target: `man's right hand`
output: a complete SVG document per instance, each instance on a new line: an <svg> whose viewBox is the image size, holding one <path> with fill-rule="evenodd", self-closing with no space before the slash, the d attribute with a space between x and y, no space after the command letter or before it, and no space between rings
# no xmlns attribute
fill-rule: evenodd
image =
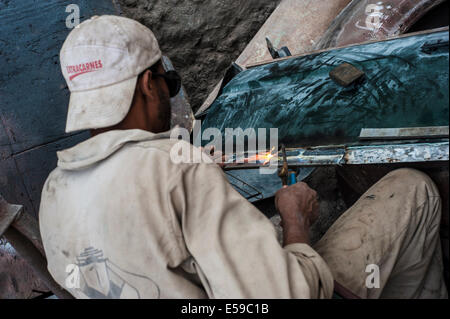
<svg viewBox="0 0 450 319"><path fill-rule="evenodd" d="M319 213L318 193L312 189L305 183L298 183L291 186L283 188L276 193L275 202L276 207L282 218L282 225L284 233L284 246L296 243L304 243L309 244L309 227L317 220Z"/></svg>

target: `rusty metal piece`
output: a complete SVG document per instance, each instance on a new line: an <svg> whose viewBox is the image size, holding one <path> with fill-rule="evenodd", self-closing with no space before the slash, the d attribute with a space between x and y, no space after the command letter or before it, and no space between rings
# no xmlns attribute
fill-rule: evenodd
<svg viewBox="0 0 450 319"><path fill-rule="evenodd" d="M284 46L288 47L292 55L296 55L306 53L312 51L325 32L336 17L347 5L352 0L315 1L305 0L282 0L281 2L255 36L249 43L236 61L237 64L244 68L248 65L273 60L267 48L266 37L269 37L274 45L278 47ZM220 90L221 82L214 89L196 113L197 116L206 111L216 98Z"/></svg>
<svg viewBox="0 0 450 319"><path fill-rule="evenodd" d="M343 63L337 67L332 70L329 74L331 79L341 86L346 87L350 85L359 79L363 76L364 76L364 72L359 69L356 67L348 63Z"/></svg>
<svg viewBox="0 0 450 319"><path fill-rule="evenodd" d="M370 41L379 41L405 33L418 20L429 11L446 0L399 0L381 1L374 4L367 0L312 1L302 0L283 0L235 62L244 68L248 68L269 63L273 61L268 51L265 38L269 37L275 46L282 45L288 47L293 56L298 56L315 51L320 51L332 47L340 47ZM221 82L214 89L197 112L197 116L205 112L219 95Z"/></svg>
<svg viewBox="0 0 450 319"><path fill-rule="evenodd" d="M20 216L13 225L15 229L25 236L36 248L44 257L45 253L43 246L38 223L34 218L27 214L23 213Z"/></svg>
<svg viewBox="0 0 450 319"><path fill-rule="evenodd" d="M385 1L359 0L353 0L341 13L331 25L322 38L315 46L316 50L332 47L339 47L362 42L381 40L402 34L408 31L413 25L417 21L430 10L446 0L393 0Z"/></svg>
<svg viewBox="0 0 450 319"><path fill-rule="evenodd" d="M15 250L5 239L0 239L0 299L27 299L39 297L45 292L50 291L44 283L43 283L30 266Z"/></svg>
<svg viewBox="0 0 450 319"><path fill-rule="evenodd" d="M270 38L275 47L287 46L292 54L297 54L306 53L312 51L314 46L320 39L338 14L346 7L350 0L317 1L303 0L283 0L275 10L241 54L236 61L237 64L244 66L267 60L272 60L270 54L267 50L266 37Z"/></svg>
<svg viewBox="0 0 450 319"><path fill-rule="evenodd" d="M46 255L45 254L40 234L39 227L37 221L27 214L23 213L23 205L14 205L10 204L4 200L4 199L0 194L0 236L2 236L9 227L12 226L25 236L39 251L42 255Z"/></svg>
<svg viewBox="0 0 450 319"><path fill-rule="evenodd" d="M36 274L43 282L53 293L56 296L61 299L73 299L72 295L71 295L60 286L54 280L51 276L47 269L47 262L45 258L39 251L26 237L13 227L10 227L5 231L4 236L17 252L31 267Z"/></svg>
<svg viewBox="0 0 450 319"><path fill-rule="evenodd" d="M6 202L2 196L0 194L0 236L4 236L3 235L6 231L22 213L23 211L23 206L19 205L12 205Z"/></svg>
<svg viewBox="0 0 450 319"><path fill-rule="evenodd" d="M22 213L24 208L19 205L12 205L6 202L0 194L0 236L5 237L15 250L31 267L36 274L42 281L58 298L68 299L74 298L54 281L47 269L47 262L43 253L43 248L37 223L32 221L28 215Z"/></svg>
<svg viewBox="0 0 450 319"><path fill-rule="evenodd" d="M448 31L450 27L446 26L447 27L441 27L434 29L427 30L421 31L395 36L381 40L377 40L361 42L356 44L352 44L336 47L315 50L308 53L295 55L290 56L277 59L276 62L279 62L284 60L293 59L305 56L309 56L319 54L325 52L331 52L338 49L343 49L355 46L386 41L389 41L413 36L417 36L429 34L444 31ZM246 69L249 69L269 64L274 63L274 60L268 60L260 62L254 64L250 64L246 65ZM427 50L430 49L426 47L423 49Z"/></svg>

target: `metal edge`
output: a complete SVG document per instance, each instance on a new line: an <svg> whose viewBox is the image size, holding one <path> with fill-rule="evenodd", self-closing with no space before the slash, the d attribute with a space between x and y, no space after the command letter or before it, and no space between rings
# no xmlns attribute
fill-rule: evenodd
<svg viewBox="0 0 450 319"><path fill-rule="evenodd" d="M408 163L431 162L440 162L449 161L449 141L444 142L400 144L396 143L384 145L344 146L339 145L335 146L308 148L297 148L287 150L287 157L288 165L292 167L329 166L376 164ZM234 159L239 157L236 155L231 158L229 162L224 163L224 170L256 169L270 166L261 162L247 163L233 163ZM278 157L275 161L279 167L283 164L282 158Z"/></svg>
<svg viewBox="0 0 450 319"><path fill-rule="evenodd" d="M347 48L376 43L390 41L410 37L435 33L446 31L449 31L449 26L439 28L411 33L404 34L397 36L391 37L381 40L374 40L366 41L359 43L342 46L335 47L324 49L312 51L304 54L295 55L281 58L273 60L264 61L253 64L245 65L245 69L250 69L252 68L279 62L283 61L311 55L320 53L333 51L335 50Z"/></svg>

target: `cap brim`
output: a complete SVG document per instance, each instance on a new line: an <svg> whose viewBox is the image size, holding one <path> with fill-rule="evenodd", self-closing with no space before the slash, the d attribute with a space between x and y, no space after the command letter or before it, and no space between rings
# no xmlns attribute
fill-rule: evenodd
<svg viewBox="0 0 450 319"><path fill-rule="evenodd" d="M129 111L133 99L138 76L113 85L92 90L76 92L71 92L66 127L66 133L89 129L95 129L109 127L118 124L125 118Z"/></svg>

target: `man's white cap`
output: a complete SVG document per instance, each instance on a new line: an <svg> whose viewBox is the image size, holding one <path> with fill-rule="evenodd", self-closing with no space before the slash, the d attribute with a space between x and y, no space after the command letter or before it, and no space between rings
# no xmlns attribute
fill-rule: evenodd
<svg viewBox="0 0 450 319"><path fill-rule="evenodd" d="M133 98L137 81L138 75L161 59L161 52L154 34L146 27L134 20L122 17L104 15L106 16L96 16L82 23L71 31L64 43L60 53L61 69L71 93L66 128L67 133L80 130L103 128L118 124L125 118L129 111Z"/></svg>

